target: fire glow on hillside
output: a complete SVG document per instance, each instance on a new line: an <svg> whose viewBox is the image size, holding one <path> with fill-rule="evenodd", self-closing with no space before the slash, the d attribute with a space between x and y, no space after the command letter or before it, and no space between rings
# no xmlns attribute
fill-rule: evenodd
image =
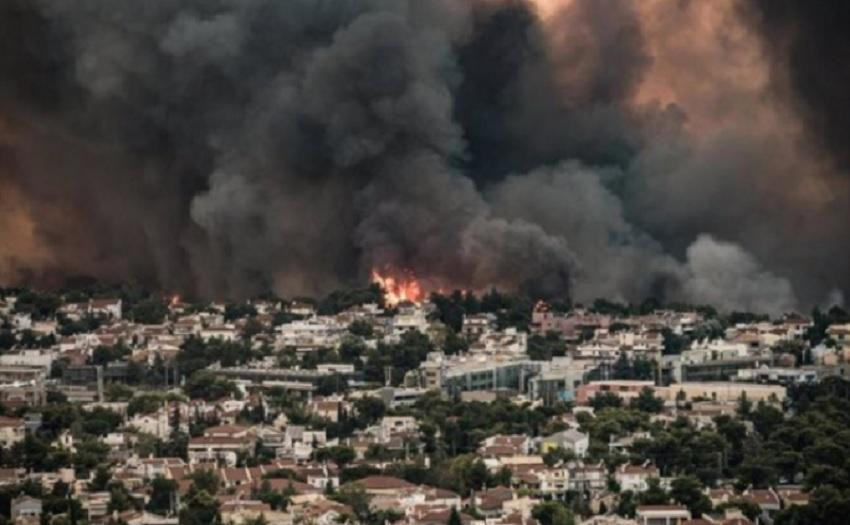
<svg viewBox="0 0 850 525"><path fill-rule="evenodd" d="M385 301L388 306L395 306L403 302L409 302L417 304L422 302L424 295L422 287L411 271L407 270L400 272L400 275L394 276L386 273L382 274L376 270L372 270L372 281L380 286L384 292Z"/></svg>

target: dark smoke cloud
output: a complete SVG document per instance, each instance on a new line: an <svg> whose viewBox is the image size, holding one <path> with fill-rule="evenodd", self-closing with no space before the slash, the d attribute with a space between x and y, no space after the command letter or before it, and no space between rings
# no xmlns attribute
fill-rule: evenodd
<svg viewBox="0 0 850 525"><path fill-rule="evenodd" d="M74 273L90 273L213 297L241 297L269 289L285 294L318 292L365 279L371 269L411 269L433 288L521 288L539 296L570 294L582 301L599 295L635 301L650 295L673 300L711 301L724 308L752 308L773 313L824 299L833 288L847 288L838 270L850 254L842 239L847 190L833 164L818 157L808 129L795 125L798 112L816 124L799 86L779 90L776 61L768 61L758 38L769 31L791 33L737 3L575 1L543 4L514 0L181 0L9 0L0 7L0 201L1 279L43 282Z"/></svg>
<svg viewBox="0 0 850 525"><path fill-rule="evenodd" d="M850 68L847 61L850 56L850 34L847 30L850 19L850 4L841 1L797 2L790 0L756 0L747 5L752 20L764 40L766 49L770 51L776 76L785 76L800 111L813 135L829 152L846 172L850 167L850 150L847 146L847 137L850 130L850 112L846 111L847 87L850 83Z"/></svg>

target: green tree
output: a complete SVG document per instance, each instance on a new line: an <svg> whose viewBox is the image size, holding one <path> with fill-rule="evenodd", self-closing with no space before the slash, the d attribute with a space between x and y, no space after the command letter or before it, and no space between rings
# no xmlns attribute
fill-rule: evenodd
<svg viewBox="0 0 850 525"><path fill-rule="evenodd" d="M165 402L164 396L160 394L143 394L132 398L129 402L127 407L128 415L131 417L137 414L152 414L159 410Z"/></svg>
<svg viewBox="0 0 850 525"><path fill-rule="evenodd" d="M632 399L630 403L630 407L644 412L651 413L660 413L664 406L663 400L655 396L652 388L644 387L636 398Z"/></svg>
<svg viewBox="0 0 850 525"><path fill-rule="evenodd" d="M134 391L132 388L120 383L110 383L105 390L106 399L109 401L128 401L133 397Z"/></svg>
<svg viewBox="0 0 850 525"><path fill-rule="evenodd" d="M594 409L595 411L599 411L607 407L620 408L623 404L622 398L612 392L600 392L590 399L590 404Z"/></svg>
<svg viewBox="0 0 850 525"><path fill-rule="evenodd" d="M179 523L182 525L217 525L221 523L219 511L219 504L214 496L203 490L194 490L190 489L186 503L179 513Z"/></svg>
<svg viewBox="0 0 850 525"><path fill-rule="evenodd" d="M570 510L559 501L547 501L538 504L532 510L532 516L536 519L543 525L574 525L574 518Z"/></svg>
<svg viewBox="0 0 850 525"><path fill-rule="evenodd" d="M561 356L565 355L566 347L559 334L551 332L544 336L538 335L532 335L528 340L528 345L527 352L531 360L548 361L555 357Z"/></svg>
<svg viewBox="0 0 850 525"><path fill-rule="evenodd" d="M142 324L161 324L168 313L168 308L163 300L156 298L150 298L141 301L134 305L129 311L128 316L132 321Z"/></svg>
<svg viewBox="0 0 850 525"><path fill-rule="evenodd" d="M703 487L699 480L692 476L676 478L671 484L670 491L670 496L677 502L683 505L687 506L693 516L698 516L710 512L712 507L711 501L707 497L702 491Z"/></svg>
<svg viewBox="0 0 850 525"><path fill-rule="evenodd" d="M191 474L192 486L197 491L202 491L214 496L218 491L220 484L220 480L213 470L209 469L200 469Z"/></svg>
<svg viewBox="0 0 850 525"><path fill-rule="evenodd" d="M177 483L173 480L167 479L161 476L157 476L151 482L151 493L149 502L146 508L151 512L163 515L167 514L172 507L173 499L177 489Z"/></svg>
<svg viewBox="0 0 850 525"><path fill-rule="evenodd" d="M200 398L208 401L212 401L231 396L238 398L240 393L235 383L224 379L217 378L213 375L208 373L198 373L191 377L184 387L184 391L186 395L193 399Z"/></svg>
<svg viewBox="0 0 850 525"><path fill-rule="evenodd" d="M456 507L452 507L451 510L448 521L447 520L447 525L462 525L461 517Z"/></svg>
<svg viewBox="0 0 850 525"><path fill-rule="evenodd" d="M228 322L247 317L252 317L257 315L257 311L255 307L247 302L241 303L230 303L225 306L224 319Z"/></svg>
<svg viewBox="0 0 850 525"><path fill-rule="evenodd" d="M452 330L448 330L443 345L443 350L446 355L453 355L465 352L469 349L469 343L466 338L459 335Z"/></svg>
<svg viewBox="0 0 850 525"><path fill-rule="evenodd" d="M106 489L111 479L111 474L106 466L99 466L96 470L93 478L89 483L90 490L95 491L102 491Z"/></svg>
<svg viewBox="0 0 850 525"><path fill-rule="evenodd" d="M374 332L372 324L364 320L355 320L349 325L348 330L352 335L361 337L366 338L371 338Z"/></svg>
<svg viewBox="0 0 850 525"><path fill-rule="evenodd" d="M356 516L362 521L367 521L369 514L369 506L371 498L365 490L364 487L356 482L343 484L336 493L331 497L335 500L351 507Z"/></svg>
<svg viewBox="0 0 850 525"><path fill-rule="evenodd" d="M647 489L638 495L638 500L641 505L661 505L669 503L669 495L661 486L659 480L655 478L650 478L647 483Z"/></svg>
<svg viewBox="0 0 850 525"><path fill-rule="evenodd" d="M110 499L107 510L110 512L123 512L136 507L136 504L131 497L129 492L122 482L115 482L109 485Z"/></svg>
<svg viewBox="0 0 850 525"><path fill-rule="evenodd" d="M352 448L344 446L335 446L318 449L314 454L315 459L319 461L324 461L328 460L332 461L341 468L344 468L345 466L356 458L356 453Z"/></svg>
<svg viewBox="0 0 850 525"><path fill-rule="evenodd" d="M386 413L386 407L382 400L372 397L364 397L354 401L354 407L356 414L356 423L359 428L365 428L377 422Z"/></svg>

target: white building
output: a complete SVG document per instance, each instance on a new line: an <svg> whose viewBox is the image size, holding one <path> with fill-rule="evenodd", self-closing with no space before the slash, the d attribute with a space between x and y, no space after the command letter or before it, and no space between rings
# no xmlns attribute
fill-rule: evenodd
<svg viewBox="0 0 850 525"><path fill-rule="evenodd" d="M651 478L659 479L659 472L657 468L648 464L638 465L622 464L615 472L614 477L619 486L621 491L643 492L648 489L648 483Z"/></svg>
<svg viewBox="0 0 850 525"><path fill-rule="evenodd" d="M33 349L29 350L23 350L19 352L0 355L0 366L23 366L35 368L40 368L44 369L46 375L49 377L53 361L56 357L56 352L49 350L44 350Z"/></svg>
<svg viewBox="0 0 850 525"><path fill-rule="evenodd" d="M540 444L540 452L544 454L554 449L560 448L570 451L578 458L582 458L586 455L589 445L589 436L576 430L569 429L541 439Z"/></svg>
<svg viewBox="0 0 850 525"><path fill-rule="evenodd" d="M325 317L316 317L308 319L294 321L290 323L283 324L278 327L277 345L281 347L293 347L299 349L305 349L325 347L337 347L340 343L347 330L347 326L337 323L333 318Z"/></svg>
<svg viewBox="0 0 850 525"><path fill-rule="evenodd" d="M25 423L23 419L4 417L0 417L0 445L7 449L15 444L24 441L26 434L26 430Z"/></svg>
<svg viewBox="0 0 850 525"><path fill-rule="evenodd" d="M399 337L404 333L412 330L425 334L428 330L429 324L425 310L418 306L413 306L409 307L401 307L396 315L392 318L392 332L395 337Z"/></svg>

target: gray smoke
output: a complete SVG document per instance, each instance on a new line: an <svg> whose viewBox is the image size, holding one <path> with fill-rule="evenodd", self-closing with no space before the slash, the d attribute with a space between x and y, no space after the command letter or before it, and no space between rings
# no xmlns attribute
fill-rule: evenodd
<svg viewBox="0 0 850 525"><path fill-rule="evenodd" d="M775 313L813 303L848 284L832 273L850 254L843 242L837 260L818 253L844 228L832 211L846 217L846 190L791 127L773 86L739 82L719 57L739 54L763 62L756 45L694 33L696 39L725 42L722 51L706 45L682 46L681 34L711 14L690 3L637 4L576 0L543 17L533 3L515 0L150 0L10 0L0 8L0 30L6 50L0 61L0 168L0 233L20 249L0 249L0 279L48 283L71 274L89 273L212 297L243 297L270 289L282 294L321 293L335 287L365 281L371 269L410 270L434 288L484 289L493 286L586 301L598 296L637 301L651 295L665 300L710 301L725 309L749 308ZM693 63L702 61L715 76L711 90L701 89ZM739 26L747 19L734 9L716 8ZM814 246L787 233L799 230Z"/></svg>

